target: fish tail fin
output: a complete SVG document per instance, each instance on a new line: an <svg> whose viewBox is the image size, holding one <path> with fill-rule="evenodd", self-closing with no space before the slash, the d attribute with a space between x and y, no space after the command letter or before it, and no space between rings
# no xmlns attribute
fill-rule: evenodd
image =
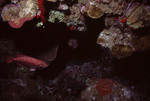
<svg viewBox="0 0 150 101"><path fill-rule="evenodd" d="M14 60L14 58L9 56L4 57L6 58L6 63L8 64L13 62Z"/></svg>

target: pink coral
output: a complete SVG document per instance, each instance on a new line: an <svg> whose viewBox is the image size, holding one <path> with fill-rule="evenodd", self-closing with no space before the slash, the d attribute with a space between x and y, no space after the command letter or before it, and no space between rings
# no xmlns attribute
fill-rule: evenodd
<svg viewBox="0 0 150 101"><path fill-rule="evenodd" d="M21 28L23 24L27 21L28 21L32 20L35 16L30 17L32 18L26 18L26 17L19 19L15 19L9 22L9 25L13 28Z"/></svg>

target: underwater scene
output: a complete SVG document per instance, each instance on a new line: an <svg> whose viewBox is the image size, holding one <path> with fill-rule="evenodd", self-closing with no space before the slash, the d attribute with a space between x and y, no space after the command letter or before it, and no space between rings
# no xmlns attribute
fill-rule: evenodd
<svg viewBox="0 0 150 101"><path fill-rule="evenodd" d="M0 0L0 101L150 101L150 0Z"/></svg>

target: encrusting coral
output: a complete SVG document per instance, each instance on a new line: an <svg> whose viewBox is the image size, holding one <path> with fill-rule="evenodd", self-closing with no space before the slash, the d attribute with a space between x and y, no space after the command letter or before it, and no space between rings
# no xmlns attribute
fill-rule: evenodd
<svg viewBox="0 0 150 101"><path fill-rule="evenodd" d="M9 4L4 7L1 14L3 21L8 21L10 26L14 28L18 28L22 27L22 26L24 23L25 22L33 19L36 15L39 8L38 9L37 1L35 0L22 0L19 2L14 3L16 4Z"/></svg>
<svg viewBox="0 0 150 101"><path fill-rule="evenodd" d="M97 80L93 80L93 81L90 86L89 84L88 87L86 89L81 92L80 96L77 101L140 101L140 98L139 98L137 93L133 90L130 88L126 87L123 85L121 83L109 78L101 78Z"/></svg>
<svg viewBox="0 0 150 101"><path fill-rule="evenodd" d="M112 88L114 85L113 81L110 79L99 79L96 85L96 89L98 90L99 95L104 96L109 95L107 94L112 94Z"/></svg>
<svg viewBox="0 0 150 101"><path fill-rule="evenodd" d="M137 3L135 4L133 4L130 9L127 13L126 17L127 15L128 19L127 17L127 23L129 26L130 27L134 29L142 28L142 27L150 25L149 23L150 21L150 15L149 10L150 12L150 7L148 6L144 6Z"/></svg>
<svg viewBox="0 0 150 101"><path fill-rule="evenodd" d="M122 32L121 28L115 27L111 27L108 29L104 29L100 34L97 40L97 43L104 47L109 48L114 56L118 58L122 58L132 55L132 51L133 52L135 48L133 47L135 47L133 43L133 42L136 37L132 32L130 29L124 29Z"/></svg>
<svg viewBox="0 0 150 101"><path fill-rule="evenodd" d="M88 16L91 18L95 19L100 18L103 14L102 10L94 5L92 5L88 8L90 9L87 11Z"/></svg>

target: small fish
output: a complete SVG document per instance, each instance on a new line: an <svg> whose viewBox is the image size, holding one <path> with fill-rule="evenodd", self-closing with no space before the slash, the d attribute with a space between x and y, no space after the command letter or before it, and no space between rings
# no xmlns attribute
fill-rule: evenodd
<svg viewBox="0 0 150 101"><path fill-rule="evenodd" d="M49 66L48 65L48 64L43 61L36 59L32 57L20 54L17 54L15 58L8 56L6 58L6 63L8 64L14 62L18 65L24 67L29 67L30 69L30 71L36 71L36 69L44 69Z"/></svg>

